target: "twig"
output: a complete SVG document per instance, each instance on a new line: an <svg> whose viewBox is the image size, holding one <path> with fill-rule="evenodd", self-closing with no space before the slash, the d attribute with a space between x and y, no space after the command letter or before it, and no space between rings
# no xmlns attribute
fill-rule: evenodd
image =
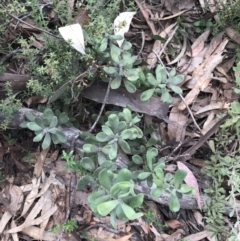
<svg viewBox="0 0 240 241"><path fill-rule="evenodd" d="M90 226L85 229L85 231L87 231L94 228L100 227L106 230L115 234L120 234L120 231L116 230L111 228L106 225L102 224L96 224L91 226Z"/></svg>
<svg viewBox="0 0 240 241"><path fill-rule="evenodd" d="M101 109L98 116L97 117L97 118L92 126L89 130L90 133L93 131L99 120L102 114L104 108L106 104L106 102L108 98L110 90L111 82L112 82L112 78L110 78L108 85L108 87L103 101Z"/></svg>
<svg viewBox="0 0 240 241"><path fill-rule="evenodd" d="M178 24L173 30L169 36L167 40L164 44L160 52L158 53L160 54L157 54L154 52L157 56L158 59L160 59L160 57L171 40L175 34L178 28L179 28ZM151 69L153 67L153 63L150 67Z"/></svg>
<svg viewBox="0 0 240 241"><path fill-rule="evenodd" d="M201 136L202 134L202 132L195 119L191 110L186 102L184 98L181 94L178 94L186 106L186 108L187 108L190 115L196 127L200 132Z"/></svg>
<svg viewBox="0 0 240 241"><path fill-rule="evenodd" d="M28 26L32 27L34 29L38 30L47 34L56 38L62 39L64 38L55 35L45 30L34 26L30 24L15 16L11 14L8 15L10 16L16 20L27 25Z"/></svg>

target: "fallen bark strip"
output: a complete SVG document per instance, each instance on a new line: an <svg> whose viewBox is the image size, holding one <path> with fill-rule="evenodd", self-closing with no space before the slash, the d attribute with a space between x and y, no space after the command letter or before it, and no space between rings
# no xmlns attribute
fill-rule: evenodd
<svg viewBox="0 0 240 241"><path fill-rule="evenodd" d="M69 148L74 149L77 153L81 150L84 143L79 137L82 132L74 127L62 127L61 125L60 129L64 132L67 137L66 143L62 144L62 148ZM144 180L143 182L136 183L135 188L136 192L140 192L150 199L154 201L163 205L168 205L170 197L170 195L164 192L159 198L152 198L150 195L151 189ZM9 125L9 129L20 129L20 126L25 120L26 122L25 115L26 112L30 112L36 116L42 115L42 113L31 109L26 108L22 108L15 113L10 124ZM183 195L182 199L179 200L181 209L198 209L198 205L197 202L193 196ZM125 156L119 155L116 163L120 168L126 165L129 161ZM202 205L210 197L203 193L202 197ZM226 214L229 214L231 212L232 208L226 205ZM4 114L0 112L0 122L4 120ZM240 216L240 210L239 213Z"/></svg>

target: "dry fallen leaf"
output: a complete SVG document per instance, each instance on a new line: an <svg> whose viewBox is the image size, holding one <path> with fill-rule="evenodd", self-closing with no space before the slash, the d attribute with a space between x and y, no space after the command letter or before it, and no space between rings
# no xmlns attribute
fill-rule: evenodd
<svg viewBox="0 0 240 241"><path fill-rule="evenodd" d="M201 209L201 199L199 189L198 183L195 177L192 172L186 165L179 161L177 163L179 169L185 170L187 173L187 175L184 180L189 186L191 186L195 188L196 192L194 195L195 198L197 202L199 209Z"/></svg>
<svg viewBox="0 0 240 241"><path fill-rule="evenodd" d="M166 221L166 222L170 228L175 229L183 225L182 224L182 223L175 219L173 219Z"/></svg>
<svg viewBox="0 0 240 241"><path fill-rule="evenodd" d="M116 241L127 241L132 237L133 233L128 235L127 235L117 239L114 240Z"/></svg>

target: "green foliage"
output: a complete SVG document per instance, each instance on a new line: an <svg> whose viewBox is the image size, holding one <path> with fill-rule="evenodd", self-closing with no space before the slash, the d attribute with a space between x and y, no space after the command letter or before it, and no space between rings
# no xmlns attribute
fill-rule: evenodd
<svg viewBox="0 0 240 241"><path fill-rule="evenodd" d="M12 119L13 114L22 106L21 101L16 98L16 94L13 94L11 86L12 85L8 82L7 81L5 85L6 95L6 99L4 100L0 100L0 108L1 112L4 116L4 120L0 123L0 129L6 130L9 124Z"/></svg>
<svg viewBox="0 0 240 241"><path fill-rule="evenodd" d="M169 93L168 88L170 88L174 93L181 94L182 92L181 88L177 86L178 84L182 83L184 79L184 75L176 75L176 70L172 69L167 78L167 73L165 67L160 65L158 65L155 72L155 76L151 73L147 73L147 76L142 75L143 80L141 81L147 82L148 85L150 85L150 89L147 90L142 93L140 97L142 101L146 101L150 99L153 95L154 93L160 96L161 96L162 101L169 103L172 103L172 98L170 94Z"/></svg>
<svg viewBox="0 0 240 241"><path fill-rule="evenodd" d="M35 117L34 115L29 112L27 112L25 116L29 121L21 124L22 129L23 128L27 128L33 131L34 131L35 135L36 135L33 140L35 142L39 142L43 140L42 144L42 148L45 149L49 147L52 141L54 144L65 143L67 139L65 135L58 127L63 124L63 125L69 122L69 119L66 113L62 113L58 116L60 117L55 116L52 110L47 108L46 108L43 113L41 117Z"/></svg>
<svg viewBox="0 0 240 241"><path fill-rule="evenodd" d="M212 28L213 24L213 22L211 20L207 20L207 21L203 19L196 21L192 24L195 26L195 31L198 33L200 33L205 31L211 28Z"/></svg>
<svg viewBox="0 0 240 241"><path fill-rule="evenodd" d="M49 231L54 233L55 234L56 234L63 229L65 233L66 232L69 233L73 231L78 227L77 225L77 221L75 220L69 219L71 220L67 220L64 224L60 225L54 225L53 228L52 227Z"/></svg>
<svg viewBox="0 0 240 241"><path fill-rule="evenodd" d="M134 114L126 107L123 111L117 114L110 113L106 122L102 127L102 131L95 136L89 133L83 133L81 137L84 139L85 143L83 147L83 157L80 162L83 168L93 174L83 176L78 183L77 188L81 190L85 188L85 186L90 184L94 190L89 197L90 206L96 215L105 216L110 214L112 226L116 227L116 218L124 220L132 220L142 215L142 213L136 213L134 209L139 208L143 201L143 194L136 195L134 191L134 181L141 180L147 180L149 187L153 187L151 194L154 198L159 197L163 192L168 192L170 196L169 206L172 211L178 211L180 207L179 203L179 199L183 193L188 194L193 194L193 188L187 185L182 183L187 173L182 170L178 170L175 175L168 173L164 174L165 158L159 158L159 154L157 149L151 146L157 143L157 139L145 142L149 147L147 150L139 143L144 142L143 134L141 130L137 125L141 120L139 115ZM120 149L125 153L132 156L132 163L118 171L115 162ZM146 150L146 155L143 157L141 156ZM135 149L135 146L141 147L139 149Z"/></svg>

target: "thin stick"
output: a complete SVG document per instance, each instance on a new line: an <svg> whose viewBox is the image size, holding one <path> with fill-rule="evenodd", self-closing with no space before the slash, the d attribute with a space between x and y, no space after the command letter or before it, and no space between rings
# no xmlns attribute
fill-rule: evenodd
<svg viewBox="0 0 240 241"><path fill-rule="evenodd" d="M106 102L108 98L110 92L110 88L112 80L112 78L110 78L108 85L108 87L103 101L101 109L97 117L97 118L92 126L89 130L90 133L93 131L97 124L101 116L103 111L106 104Z"/></svg>
<svg viewBox="0 0 240 241"><path fill-rule="evenodd" d="M173 30L169 36L167 40L164 44L160 52L158 53L160 54L156 54L156 52L154 52L156 55L159 61L160 57L171 40L175 34L178 28L179 28L178 24ZM153 67L153 63L150 67L151 69Z"/></svg>
<svg viewBox="0 0 240 241"><path fill-rule="evenodd" d="M45 30L34 26L30 24L15 16L11 14L8 15L10 16L16 20L29 26L33 28L34 29L38 30L47 34L56 38L58 38L62 39L64 38L55 35Z"/></svg>

